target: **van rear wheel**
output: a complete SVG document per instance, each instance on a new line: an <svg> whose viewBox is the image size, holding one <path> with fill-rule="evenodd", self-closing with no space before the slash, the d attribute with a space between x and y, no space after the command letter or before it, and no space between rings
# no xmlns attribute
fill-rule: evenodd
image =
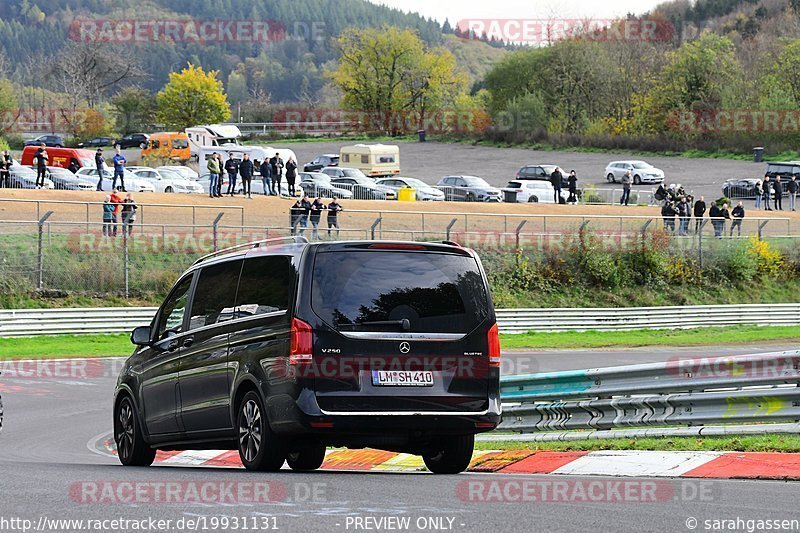
<svg viewBox="0 0 800 533"><path fill-rule="evenodd" d="M286 450L278 437L271 431L260 396L256 392L250 391L244 397L239 405L237 418L238 438L238 449L241 461L246 469L257 471L278 471L282 466L286 457Z"/></svg>
<svg viewBox="0 0 800 533"><path fill-rule="evenodd" d="M323 444L317 444L310 447L304 448L300 450L289 452L286 461L290 468L295 471L312 471L320 468L325 458L326 448Z"/></svg>
<svg viewBox="0 0 800 533"><path fill-rule="evenodd" d="M462 472L467 469L471 461L474 448L474 434L464 435L442 440L437 450L422 455L424 463L429 470L435 474L456 474Z"/></svg>

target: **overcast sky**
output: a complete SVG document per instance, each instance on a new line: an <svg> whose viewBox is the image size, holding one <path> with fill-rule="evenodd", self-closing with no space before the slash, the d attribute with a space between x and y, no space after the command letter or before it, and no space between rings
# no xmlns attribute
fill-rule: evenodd
<svg viewBox="0 0 800 533"><path fill-rule="evenodd" d="M512 19L529 18L545 19L556 18L613 18L630 13L641 14L665 1L662 0L538 0L387 0L368 0L374 3L381 4L407 11L417 12L426 17L432 17L442 23L447 17L453 26L459 20L484 18Z"/></svg>

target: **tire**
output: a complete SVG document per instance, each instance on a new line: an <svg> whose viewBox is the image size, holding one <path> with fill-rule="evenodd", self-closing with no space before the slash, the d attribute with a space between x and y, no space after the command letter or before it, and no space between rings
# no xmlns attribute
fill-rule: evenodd
<svg viewBox="0 0 800 533"><path fill-rule="evenodd" d="M538 203L538 197L532 195L532 196L529 197L528 202L531 203Z"/></svg>
<svg viewBox="0 0 800 533"><path fill-rule="evenodd" d="M474 448L474 434L457 436L441 442L438 450L422 455L424 463L429 470L435 474L456 474L462 472L468 468L471 460Z"/></svg>
<svg viewBox="0 0 800 533"><path fill-rule="evenodd" d="M610 183L615 183L616 181L614 176L613 173L609 173L607 176L607 181Z"/></svg>
<svg viewBox="0 0 800 533"><path fill-rule="evenodd" d="M114 416L114 439L117 446L118 456L121 463L126 466L148 466L152 464L155 458L156 450L149 447L144 440L135 407L132 400L129 396L124 396L116 406Z"/></svg>
<svg viewBox="0 0 800 533"><path fill-rule="evenodd" d="M325 458L326 448L323 444L315 444L313 446L296 451L290 452L287 455L286 462L293 471L310 471L317 470L322 464Z"/></svg>
<svg viewBox="0 0 800 533"><path fill-rule="evenodd" d="M173 191L172 187L169 186L165 188L165 193L172 193Z"/></svg>
<svg viewBox="0 0 800 533"><path fill-rule="evenodd" d="M270 429L261 398L256 392L249 391L242 399L237 411L238 449L241 461L246 469L254 471L279 471L287 457L286 449Z"/></svg>
<svg viewBox="0 0 800 533"><path fill-rule="evenodd" d="M633 181L634 184L636 185L640 185L641 183L641 178L639 175L635 175Z"/></svg>

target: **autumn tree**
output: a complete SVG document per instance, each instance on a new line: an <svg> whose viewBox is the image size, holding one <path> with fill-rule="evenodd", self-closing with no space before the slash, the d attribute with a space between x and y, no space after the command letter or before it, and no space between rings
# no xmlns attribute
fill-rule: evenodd
<svg viewBox="0 0 800 533"><path fill-rule="evenodd" d="M218 78L218 71L205 72L202 68L190 64L179 73L171 73L167 84L156 96L157 119L167 127L181 130L200 124L215 123L227 120L230 115L230 107L222 83Z"/></svg>

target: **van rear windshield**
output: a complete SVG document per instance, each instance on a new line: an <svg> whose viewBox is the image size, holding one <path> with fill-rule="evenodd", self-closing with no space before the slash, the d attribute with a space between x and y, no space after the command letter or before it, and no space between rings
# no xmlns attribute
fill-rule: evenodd
<svg viewBox="0 0 800 533"><path fill-rule="evenodd" d="M489 313L488 294L476 261L472 257L444 253L393 251L359 251L337 252L319 252L315 258L312 287L312 307L315 313L334 329L341 331L374 331L436 333L468 333L485 320Z"/></svg>

